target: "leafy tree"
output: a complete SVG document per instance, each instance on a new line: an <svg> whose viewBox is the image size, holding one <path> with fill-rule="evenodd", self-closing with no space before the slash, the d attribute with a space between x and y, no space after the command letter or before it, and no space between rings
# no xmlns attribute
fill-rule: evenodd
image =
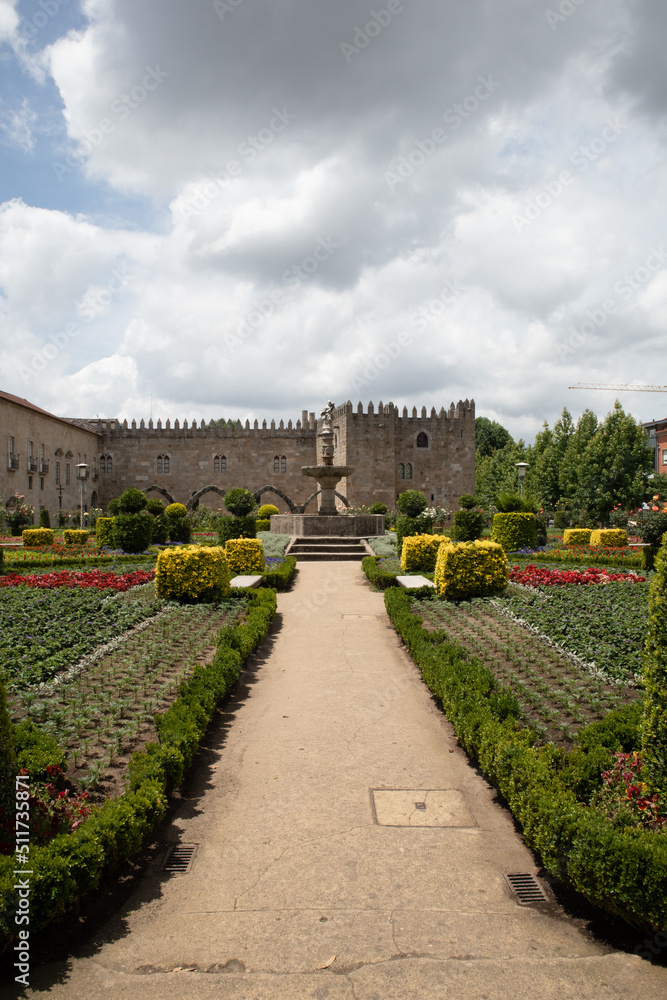
<svg viewBox="0 0 667 1000"><path fill-rule="evenodd" d="M546 420L543 429L536 437L535 445L530 449L529 460L532 467L528 470L527 483L531 491L544 507L555 508L561 499L560 470L574 432L574 426L569 412L565 407L561 416L551 431Z"/></svg>
<svg viewBox="0 0 667 1000"><path fill-rule="evenodd" d="M570 435L559 469L559 484L561 501L586 506L586 492L580 484L580 474L586 448L598 430L598 418L592 411L586 409L579 418L575 429Z"/></svg>
<svg viewBox="0 0 667 1000"><path fill-rule="evenodd" d="M481 456L491 456L497 451L503 449L513 441L509 431L497 422L485 417L478 417L475 421L475 440L476 452Z"/></svg>

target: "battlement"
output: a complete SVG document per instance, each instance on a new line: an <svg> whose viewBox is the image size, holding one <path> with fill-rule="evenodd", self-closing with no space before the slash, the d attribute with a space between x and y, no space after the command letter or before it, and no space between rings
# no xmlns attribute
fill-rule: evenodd
<svg viewBox="0 0 667 1000"><path fill-rule="evenodd" d="M376 408L371 400L368 404L366 410L360 400L355 409L349 400L334 411L334 418L348 414L355 416L383 416L394 415L398 419L418 420L423 419L438 419L442 420L459 419L475 414L475 401L467 399L456 404L452 401L447 411L442 406L439 412L433 406L428 413L426 406L422 406L420 413L414 405L410 413L406 405L400 410L393 402L384 403L380 401Z"/></svg>
<svg viewBox="0 0 667 1000"><path fill-rule="evenodd" d="M314 436L316 429L315 414L310 414L304 424L299 418L294 425L291 419L285 424L282 418L277 425L275 420L259 422L256 418L252 426L249 421L229 421L223 426L211 422L193 420L189 425L187 419L180 423L177 417L173 423L168 418L163 424L161 419L155 420L125 421L99 419L85 422L87 427L108 439L113 438L137 437L146 438L189 438L193 437L218 439L242 436L255 436L259 438L292 437Z"/></svg>

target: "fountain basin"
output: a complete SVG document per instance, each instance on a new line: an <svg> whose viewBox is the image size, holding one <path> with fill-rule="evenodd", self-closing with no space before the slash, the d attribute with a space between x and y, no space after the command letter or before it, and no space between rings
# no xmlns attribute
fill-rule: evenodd
<svg viewBox="0 0 667 1000"><path fill-rule="evenodd" d="M351 515L343 514L332 516L317 514L287 514L271 516L271 533L300 537L311 537L315 536L361 538L385 534L385 519L383 515Z"/></svg>

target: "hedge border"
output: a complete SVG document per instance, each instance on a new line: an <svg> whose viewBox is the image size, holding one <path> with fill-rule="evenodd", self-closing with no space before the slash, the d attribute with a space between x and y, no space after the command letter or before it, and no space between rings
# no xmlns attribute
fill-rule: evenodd
<svg viewBox="0 0 667 1000"><path fill-rule="evenodd" d="M395 574L382 571L379 567L378 557L367 556L362 558L361 566L364 573L371 584L379 589L384 590L388 588L399 587Z"/></svg>
<svg viewBox="0 0 667 1000"><path fill-rule="evenodd" d="M262 574L263 582L263 586L269 587L279 591L283 591L289 589L297 566L297 558L294 556L286 556L283 560L279 567L273 570L264 570Z"/></svg>
<svg viewBox="0 0 667 1000"><path fill-rule="evenodd" d="M511 708L512 693L502 687L492 673L461 645L447 639L443 631L430 633L422 627L422 618L411 613L412 595L394 588L385 592L385 605L393 626L406 644L428 687L439 699L463 747L478 764L483 774L498 788L521 826L526 843L539 852L546 870L565 881L594 904L636 926L658 930L667 929L667 836L633 828L619 829L592 808L578 801L572 789L567 787L561 773L574 751L568 755L551 746L537 747L530 729L519 727Z"/></svg>
<svg viewBox="0 0 667 1000"><path fill-rule="evenodd" d="M180 685L177 698L167 711L155 718L159 741L132 755L129 764L130 788L122 797L108 801L72 833L58 836L43 847L32 847L30 855L30 931L34 933L64 914L89 892L97 888L102 876L139 850L166 812L169 792L181 782L197 751L216 706L235 684L245 660L264 638L276 612L276 595L273 589L246 590L249 602L243 622L224 627L218 634L214 658L210 664L197 666L189 679ZM18 910L14 854L0 859L0 951L12 944L19 929L12 921Z"/></svg>

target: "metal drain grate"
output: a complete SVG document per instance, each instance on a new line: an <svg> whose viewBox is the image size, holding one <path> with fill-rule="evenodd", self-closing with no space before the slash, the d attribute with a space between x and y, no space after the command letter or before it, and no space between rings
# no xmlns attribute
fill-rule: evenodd
<svg viewBox="0 0 667 1000"><path fill-rule="evenodd" d="M164 864L163 869L166 873L173 874L187 874L197 850L197 845L188 845L180 844L173 847L169 852Z"/></svg>
<svg viewBox="0 0 667 1000"><path fill-rule="evenodd" d="M516 874L506 874L505 878L511 890L515 893L518 898L520 903L524 905L529 905L533 903L548 901L548 898L543 888L535 876L529 873L518 873Z"/></svg>

